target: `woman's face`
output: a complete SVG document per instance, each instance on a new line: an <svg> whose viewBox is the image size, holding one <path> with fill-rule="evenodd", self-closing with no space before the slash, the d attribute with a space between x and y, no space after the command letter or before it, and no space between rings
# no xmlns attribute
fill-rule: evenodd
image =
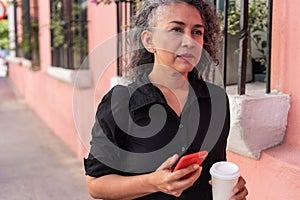
<svg viewBox="0 0 300 200"><path fill-rule="evenodd" d="M154 64L156 64L170 67L185 75L192 70L195 65L199 62L201 55L204 39L204 26L203 21L197 9L194 7L185 3L177 3L159 7L158 8L155 14L157 20L154 28L152 32L152 43L155 50L154 55L155 59Z"/></svg>

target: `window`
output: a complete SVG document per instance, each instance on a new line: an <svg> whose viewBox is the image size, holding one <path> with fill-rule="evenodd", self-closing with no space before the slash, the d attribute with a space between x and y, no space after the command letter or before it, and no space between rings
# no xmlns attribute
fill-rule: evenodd
<svg viewBox="0 0 300 200"><path fill-rule="evenodd" d="M15 18L17 23L15 23L15 30L17 31L16 36L16 52L18 57L26 57L24 58L34 61L33 65L38 66L39 64L39 40L38 5L38 0L25 0L21 1L14 1L15 11L20 8L22 15L21 20L17 22L17 12L15 12Z"/></svg>
<svg viewBox="0 0 300 200"><path fill-rule="evenodd" d="M51 12L51 21L50 25L51 31L51 41L52 63L53 66L71 69L79 69L81 66L81 64L87 56L88 52L87 17L87 0L50 0Z"/></svg>

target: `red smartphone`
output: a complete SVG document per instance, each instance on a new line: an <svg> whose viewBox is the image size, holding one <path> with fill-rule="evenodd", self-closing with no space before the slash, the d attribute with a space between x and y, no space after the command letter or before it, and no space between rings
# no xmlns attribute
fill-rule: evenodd
<svg viewBox="0 0 300 200"><path fill-rule="evenodd" d="M208 154L208 152L206 151L201 151L199 152L198 152L186 155L181 157L177 163L173 171L174 172L180 169L185 168L193 164L196 164L201 165L202 163L205 159ZM189 174L184 177L182 178L186 178L189 177Z"/></svg>

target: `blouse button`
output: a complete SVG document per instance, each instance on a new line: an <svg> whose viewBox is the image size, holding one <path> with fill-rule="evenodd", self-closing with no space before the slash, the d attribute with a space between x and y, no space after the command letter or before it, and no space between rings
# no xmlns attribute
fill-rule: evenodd
<svg viewBox="0 0 300 200"><path fill-rule="evenodd" d="M182 147L181 151L183 152L187 149L185 147Z"/></svg>

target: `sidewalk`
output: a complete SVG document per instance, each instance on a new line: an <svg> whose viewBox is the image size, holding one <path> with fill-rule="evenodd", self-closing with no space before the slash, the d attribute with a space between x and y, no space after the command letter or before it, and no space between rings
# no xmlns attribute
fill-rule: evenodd
<svg viewBox="0 0 300 200"><path fill-rule="evenodd" d="M85 182L84 170L81 162L62 141L54 135L48 127L37 116L15 92L9 79L0 77L0 200L86 200L91 199L88 194Z"/></svg>

